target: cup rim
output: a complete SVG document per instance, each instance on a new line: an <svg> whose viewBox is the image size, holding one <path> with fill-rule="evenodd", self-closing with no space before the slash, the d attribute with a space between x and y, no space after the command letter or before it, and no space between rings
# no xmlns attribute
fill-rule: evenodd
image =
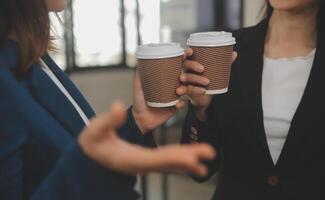
<svg viewBox="0 0 325 200"><path fill-rule="evenodd" d="M199 43L187 42L187 45L190 47L221 47L232 46L236 44L236 42L234 41L232 42L228 42L217 44L207 44Z"/></svg>
<svg viewBox="0 0 325 200"><path fill-rule="evenodd" d="M141 55L137 54L136 57L138 59L149 60L162 59L171 58L178 57L184 55L184 51L181 52L176 53L172 53L159 56L157 55L158 56L148 55Z"/></svg>
<svg viewBox="0 0 325 200"><path fill-rule="evenodd" d="M220 31L218 32L200 32L191 34L187 41L187 45L190 46L213 47L215 47L228 46L236 44L236 40L233 36L231 32Z"/></svg>
<svg viewBox="0 0 325 200"><path fill-rule="evenodd" d="M166 103L162 103L152 102L147 101L147 104L151 107L161 108L174 106L180 101L178 98L177 100L170 102Z"/></svg>
<svg viewBox="0 0 325 200"><path fill-rule="evenodd" d="M136 54L136 58L139 59L159 59L177 57L183 55L184 55L184 50L179 43L153 43L149 44L139 45Z"/></svg>

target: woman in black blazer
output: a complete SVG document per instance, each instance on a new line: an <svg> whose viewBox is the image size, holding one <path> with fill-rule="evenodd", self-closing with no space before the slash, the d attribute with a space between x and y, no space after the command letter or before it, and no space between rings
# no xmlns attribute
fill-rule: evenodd
<svg viewBox="0 0 325 200"><path fill-rule="evenodd" d="M179 94L186 94L190 96L192 101L184 126L182 139L184 143L199 142L210 142L218 151L218 158L212 162L207 163L210 170L209 176L204 179L196 179L203 182L219 170L219 183L213 199L232 200L241 199L254 200L307 199L318 200L325 199L324 185L325 169L325 118L325 61L324 57L325 45L324 37L324 1L316 0L269 0L267 17L259 25L234 32L237 42L235 49L237 58L233 64L229 92L225 94L213 96L202 95L205 86L210 81L199 75L201 65L188 59L183 66L188 70L180 78L186 84L177 90ZM190 48L187 56L191 56L193 52Z"/></svg>

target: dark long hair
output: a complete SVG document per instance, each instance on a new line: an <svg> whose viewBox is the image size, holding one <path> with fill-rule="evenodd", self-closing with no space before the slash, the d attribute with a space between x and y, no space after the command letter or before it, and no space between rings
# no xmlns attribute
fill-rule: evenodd
<svg viewBox="0 0 325 200"><path fill-rule="evenodd" d="M50 22L49 18L47 5L45 0L0 0L0 48L8 37L10 33L14 33L15 39L18 42L20 50L20 66L19 71L23 72L27 71L32 64L38 61L39 58L48 50L51 45L50 38Z"/></svg>
<svg viewBox="0 0 325 200"><path fill-rule="evenodd" d="M318 32L323 33L325 32L325 2L324 0L320 0L320 8L318 12L317 22L317 26ZM272 14L273 10L273 8L270 3L269 0L267 0L266 7L266 12L265 16L268 18L270 18Z"/></svg>

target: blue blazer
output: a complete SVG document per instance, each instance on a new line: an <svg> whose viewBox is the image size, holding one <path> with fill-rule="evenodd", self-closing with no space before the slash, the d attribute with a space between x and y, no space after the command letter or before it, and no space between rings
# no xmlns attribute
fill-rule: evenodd
<svg viewBox="0 0 325 200"><path fill-rule="evenodd" d="M134 191L135 178L113 172L101 167L86 157L76 142L76 138L85 126L84 122L69 101L47 75L43 71L38 64L34 64L31 69L21 80L17 81L9 70L19 67L19 49L15 42L8 40L0 47L0 200L38 199L42 200L61 199L86 199L103 199L107 200L114 199L136 199L140 196ZM45 55L43 59L89 118L93 117L95 113L78 89L49 56ZM129 109L128 120L118 132L121 137L129 142L149 146L154 146L152 134L144 137L136 125Z"/></svg>

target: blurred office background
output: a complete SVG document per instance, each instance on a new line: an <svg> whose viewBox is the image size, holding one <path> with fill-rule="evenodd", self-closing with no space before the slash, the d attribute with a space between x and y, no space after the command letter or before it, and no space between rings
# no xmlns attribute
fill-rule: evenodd
<svg viewBox="0 0 325 200"><path fill-rule="evenodd" d="M234 30L256 24L262 17L261 13L265 0L108 0L93 0L89 1L79 0L71 0L67 10L59 14L60 20L55 15L51 16L53 25L53 34L58 50L51 54L58 64L69 74L82 91L98 113L104 111L108 105L117 99L121 100L128 105L132 104L133 93L132 86L134 71L136 64L135 53L138 44L145 43L170 42L180 42L185 49L186 39L190 33L200 31L227 30ZM206 200L210 199L217 185L217 178L212 178L209 182L202 184L195 183L187 175L157 174L152 174L142 178L137 187L143 194L143 200ZM158 143L178 143L181 130L182 114L156 131L155 136Z"/></svg>

